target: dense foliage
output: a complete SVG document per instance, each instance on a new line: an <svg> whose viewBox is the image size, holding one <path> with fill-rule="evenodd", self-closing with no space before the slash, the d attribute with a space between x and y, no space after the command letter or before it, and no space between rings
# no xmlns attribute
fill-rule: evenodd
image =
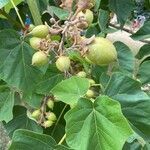
<svg viewBox="0 0 150 150"><path fill-rule="evenodd" d="M150 43L147 38L150 38L150 24L149 17L150 1L119 0L64 0L60 1L54 0L0 0L0 121L2 121L12 141L8 144L9 150L25 150L29 149L44 150L49 150L53 149L60 150L135 150L150 150L150 91L147 87L150 81ZM139 15L145 17L144 21L141 27L138 31L130 31L132 39L145 42L144 47L143 45L135 56L128 46L123 43L118 41L114 43L107 39L107 34L115 32L119 29L128 31L124 27L127 22L132 21L136 18L140 21ZM116 13L119 26L112 25L111 18Z"/></svg>

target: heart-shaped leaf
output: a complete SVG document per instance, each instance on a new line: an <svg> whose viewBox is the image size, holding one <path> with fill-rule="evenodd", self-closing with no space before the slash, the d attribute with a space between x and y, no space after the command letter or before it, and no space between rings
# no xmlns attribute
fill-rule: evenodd
<svg viewBox="0 0 150 150"><path fill-rule="evenodd" d="M66 140L68 145L72 148L76 150L93 150L91 149L98 150L111 150L109 149L117 150L121 150L124 144L127 139L132 133L132 131L127 121L123 115L121 111L121 109L120 104L116 101L113 100L106 96L102 96L97 98L94 102L94 103L87 99L81 99L76 107L68 112L65 116L66 124L66 133L67 137Z"/></svg>

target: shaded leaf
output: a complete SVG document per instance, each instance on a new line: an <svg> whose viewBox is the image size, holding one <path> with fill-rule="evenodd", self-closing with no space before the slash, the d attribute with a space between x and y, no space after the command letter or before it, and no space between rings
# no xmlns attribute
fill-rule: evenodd
<svg viewBox="0 0 150 150"><path fill-rule="evenodd" d="M138 75L137 75L140 80L143 84L150 83L150 60L148 61L143 62L141 65L140 64Z"/></svg>
<svg viewBox="0 0 150 150"><path fill-rule="evenodd" d="M5 125L6 130L10 137L12 137L13 134L15 130L20 129L26 129L41 133L43 132L41 127L34 121L28 118L27 116L27 112L26 108L25 108L21 106L15 106L13 112L13 119L9 122L6 124Z"/></svg>
<svg viewBox="0 0 150 150"><path fill-rule="evenodd" d="M57 144L52 137L48 136L49 135L40 134L26 130L16 130L14 134L12 139L12 143L9 149L10 150L28 150L26 149L31 150L35 149L38 150L55 150L53 149L58 150L68 150L70 149L66 147L61 145L57 145Z"/></svg>
<svg viewBox="0 0 150 150"><path fill-rule="evenodd" d="M11 112L13 112L14 100L14 92L9 90L10 89L6 89L0 92L0 121L5 121L6 123L10 121L13 117L13 113Z"/></svg>
<svg viewBox="0 0 150 150"><path fill-rule="evenodd" d="M114 12L115 13L116 13L118 20L121 25L122 26L123 26L128 18L131 14L131 13L134 8L134 4L133 0L125 0L127 1L123 0L109 0L109 6L110 10Z"/></svg>

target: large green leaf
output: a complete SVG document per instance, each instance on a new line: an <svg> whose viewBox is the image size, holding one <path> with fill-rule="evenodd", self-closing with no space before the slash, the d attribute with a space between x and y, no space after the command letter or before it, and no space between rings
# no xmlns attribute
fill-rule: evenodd
<svg viewBox="0 0 150 150"><path fill-rule="evenodd" d="M134 4L133 0L109 0L109 7L111 10L112 11L116 13L118 20L121 24L121 25L125 25L124 24L128 18L131 14L131 13L134 8Z"/></svg>
<svg viewBox="0 0 150 150"><path fill-rule="evenodd" d="M18 33L12 30L4 30L0 32L0 77L4 80L9 84L13 86L19 90L21 90L26 93L29 94L31 94L34 89L35 86L37 81L40 77L41 75L41 71L31 65L31 61L33 53L33 49L26 43L25 42L20 40L20 37Z"/></svg>
<svg viewBox="0 0 150 150"><path fill-rule="evenodd" d="M113 100L106 96L101 96L96 99L94 103L87 99L81 99L76 107L68 112L65 117L66 121L66 131L67 139L66 137L67 144L71 147L76 150L121 150L124 144L127 139L132 133L132 131L127 121L123 115L121 111L121 109L120 104L116 101Z"/></svg>
<svg viewBox="0 0 150 150"><path fill-rule="evenodd" d="M12 139L12 143L9 149L10 150L34 150L32 149L37 150L68 150L70 149L66 147L61 145L57 145L57 144L53 138L47 135L41 134L40 134L26 130L16 130L14 134Z"/></svg>
<svg viewBox="0 0 150 150"><path fill-rule="evenodd" d="M139 40L146 39L150 38L150 21L147 21L144 25L144 26L139 29L135 34L131 35L131 38L135 40Z"/></svg>
<svg viewBox="0 0 150 150"><path fill-rule="evenodd" d="M115 42L114 44L116 48L118 56L118 57L119 68L122 72L127 73L125 72L130 73L132 74L134 70L135 59L132 52L131 51L124 43L120 42Z"/></svg>
<svg viewBox="0 0 150 150"><path fill-rule="evenodd" d="M53 88L51 92L53 93L56 98L57 99L64 102L68 104L72 104L77 103L77 102L79 98L84 96L86 93L90 85L89 86L89 82L88 79L76 77L74 76L70 78L63 81L59 83Z"/></svg>
<svg viewBox="0 0 150 150"><path fill-rule="evenodd" d="M150 69L149 71L150 67L150 60L143 62L140 66L139 68L138 77L143 84L150 83Z"/></svg>
<svg viewBox="0 0 150 150"><path fill-rule="evenodd" d="M122 106L122 110L127 119L128 119L133 126L139 130L144 134L147 136L150 136L150 116L149 118L150 110L150 99L148 95L142 91L141 90L141 85L138 81L134 80L131 78L120 73L114 73L109 81L104 93L110 97L120 102Z"/></svg>
<svg viewBox="0 0 150 150"><path fill-rule="evenodd" d="M0 91L0 121L5 121L6 123L10 121L13 117L13 112L12 114L14 103L14 92L7 89L4 89L6 90Z"/></svg>
<svg viewBox="0 0 150 150"><path fill-rule="evenodd" d="M6 124L5 123L5 127L9 136L12 136L15 130L20 129L26 129L41 133L43 132L41 127L34 121L28 118L27 116L27 112L26 108L25 108L21 106L15 106L13 111L13 115L14 117L11 121Z"/></svg>
<svg viewBox="0 0 150 150"><path fill-rule="evenodd" d="M0 0L0 9L6 5L9 1L10 0Z"/></svg>

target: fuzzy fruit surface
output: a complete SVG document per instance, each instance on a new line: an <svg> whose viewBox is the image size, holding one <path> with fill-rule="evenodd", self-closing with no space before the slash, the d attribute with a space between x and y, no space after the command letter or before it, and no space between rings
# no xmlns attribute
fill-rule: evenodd
<svg viewBox="0 0 150 150"><path fill-rule="evenodd" d="M47 26L45 25L39 25L37 26L29 33L36 37L43 38L44 38L49 34L49 30Z"/></svg>
<svg viewBox="0 0 150 150"><path fill-rule="evenodd" d="M67 71L68 70L69 70L70 65L70 61L69 57L65 56L61 56L57 59L56 63L56 67L59 68L57 69L63 72Z"/></svg>
<svg viewBox="0 0 150 150"><path fill-rule="evenodd" d="M39 51L35 53L32 57L32 65L37 66L42 66L48 63L48 59L47 55L43 52L41 51Z"/></svg>
<svg viewBox="0 0 150 150"><path fill-rule="evenodd" d="M77 76L82 78L86 78L86 72L82 71L81 71L79 72L78 72Z"/></svg>
<svg viewBox="0 0 150 150"><path fill-rule="evenodd" d="M36 110L32 112L31 117L35 119L38 119L41 113L41 111L40 110Z"/></svg>
<svg viewBox="0 0 150 150"><path fill-rule="evenodd" d="M95 81L93 79L89 79L89 82L91 86L95 84Z"/></svg>
<svg viewBox="0 0 150 150"><path fill-rule="evenodd" d="M37 50L40 49L40 44L42 39L37 37L33 37L31 38L30 39L30 43L31 47Z"/></svg>
<svg viewBox="0 0 150 150"><path fill-rule="evenodd" d="M56 121L56 119L57 119L55 114L53 112L49 112L48 114L47 112L46 118L51 121Z"/></svg>
<svg viewBox="0 0 150 150"><path fill-rule="evenodd" d="M95 64L102 66L108 65L113 62L117 60L117 52L115 47L108 39L100 37L96 37L94 41L89 45L88 46L89 52L88 50L87 57L87 58Z"/></svg>
<svg viewBox="0 0 150 150"><path fill-rule="evenodd" d="M50 99L48 99L47 104L48 108L53 109L54 105L54 101Z"/></svg>
<svg viewBox="0 0 150 150"><path fill-rule="evenodd" d="M86 8L85 12L83 12L81 11L78 15L78 17L83 17L81 16L85 17L86 21L87 21L88 25L91 25L93 21L94 15L93 17L93 12L91 10L87 9Z"/></svg>
<svg viewBox="0 0 150 150"><path fill-rule="evenodd" d="M86 94L87 97L89 98L93 98L95 95L93 91L92 90L88 90Z"/></svg>
<svg viewBox="0 0 150 150"><path fill-rule="evenodd" d="M54 122L50 120L45 120L47 121L44 121L43 125L46 129L47 128L52 126Z"/></svg>

